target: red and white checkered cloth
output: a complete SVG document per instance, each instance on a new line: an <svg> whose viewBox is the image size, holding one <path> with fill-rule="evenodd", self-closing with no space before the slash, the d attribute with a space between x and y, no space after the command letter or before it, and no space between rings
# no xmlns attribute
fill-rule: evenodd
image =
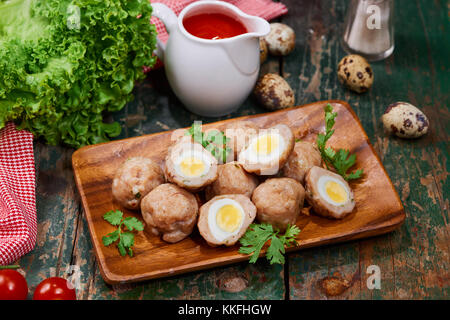
<svg viewBox="0 0 450 320"><path fill-rule="evenodd" d="M258 16L267 20L270 20L285 14L289 11L284 4L277 2L277 3L270 0L224 0L236 6L244 12L250 15ZM177 16L187 5L199 0L156 0L150 2L155 3L163 3L173 10ZM155 24L158 33L158 37L162 42L166 42L169 36L162 22L154 16L150 22ZM162 65L159 59L154 68L155 69ZM149 72L151 68L144 67L144 72Z"/></svg>
<svg viewBox="0 0 450 320"><path fill-rule="evenodd" d="M23 255L32 250L36 242L37 228L35 193L35 172L33 146L33 135L29 132L24 130L20 131L16 129L13 123L8 123L5 128L0 130L0 265L6 265L15 261Z"/></svg>

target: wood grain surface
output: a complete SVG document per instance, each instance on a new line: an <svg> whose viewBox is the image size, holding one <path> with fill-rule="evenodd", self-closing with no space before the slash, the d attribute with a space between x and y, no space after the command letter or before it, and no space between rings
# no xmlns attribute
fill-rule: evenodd
<svg viewBox="0 0 450 320"><path fill-rule="evenodd" d="M179 136L175 130L148 135L81 148L73 154L72 160L76 183L81 197L96 255L99 262L102 276L107 283L113 284L140 281L199 270L248 260L249 256L238 253L239 245L211 247L200 237L196 229L190 237L174 244L168 243L146 231L138 233L133 250L134 257L121 257L114 245L106 247L102 244L102 237L115 230L103 219L103 215L110 210L123 210L126 216L134 216L142 221L140 213L127 210L114 201L111 190L112 180L120 165L130 157L145 156L163 166L167 150ZM328 143L334 147L346 149L357 156L356 167L364 170L364 177L350 184L355 196L356 208L353 213L341 220L332 220L313 215L301 215L296 224L302 230L297 239L297 246L290 248L290 251L381 234L391 231L400 225L406 216L397 193L372 147L356 115L347 103L339 101L323 101L270 113L222 121L205 125L204 130L214 128L224 131L227 124L241 120L251 121L261 128L269 128L279 124L285 124L304 141L315 142L318 133L324 131L324 108L329 102L337 114L334 134Z"/></svg>
<svg viewBox="0 0 450 320"><path fill-rule="evenodd" d="M348 2L335 0L283 0L290 13L276 20L292 26L296 33L296 48L290 55L282 58L272 56L262 65L261 74L272 72L282 75L295 91L296 104L301 105L321 100L338 99L346 101L351 105L398 192L405 209L406 219L399 229L382 236L302 250L287 254L285 266L270 265L262 259L254 265L246 262L165 278L130 284L108 285L102 279L89 234L86 218L75 184L71 163L72 149L44 145L39 141L35 142L36 187L38 222L38 239L34 250L18 261L27 279L31 294L40 281L52 275L69 277L71 267L78 271L79 280L78 299L363 299L448 299L450 295L449 181L450 91L450 43L447 38L450 31L448 0L427 0L395 1L395 51L389 59L371 64L375 76L373 88L365 94L356 94L342 87L337 80L337 64L345 54L341 45L342 28ZM108 116L107 120L118 120L123 129L120 139L187 127L197 118L185 109L169 88L161 69L149 74L146 80L134 88L135 99L121 111ZM417 140L403 140L389 136L384 132L380 118L387 106L395 101L408 101L422 109L429 118L431 126L427 135ZM236 112L226 117L200 119L209 122L267 112L250 97ZM381 271L381 288L372 290L367 287L368 266L377 265Z"/></svg>

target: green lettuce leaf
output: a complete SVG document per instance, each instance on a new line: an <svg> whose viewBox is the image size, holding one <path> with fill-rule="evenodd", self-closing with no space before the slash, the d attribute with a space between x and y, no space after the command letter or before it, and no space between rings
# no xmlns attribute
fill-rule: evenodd
<svg viewBox="0 0 450 320"><path fill-rule="evenodd" d="M37 137L42 137L50 144L65 144L77 148L82 146L106 141L120 134L120 127L118 123L108 124L103 122L104 112L113 112L122 109L132 98L131 92L136 81L144 78L142 66L152 66L156 59L152 54L156 44L156 27L149 23L152 11L150 3L145 0L0 0L0 129L9 121L14 121L20 128L29 130Z"/></svg>

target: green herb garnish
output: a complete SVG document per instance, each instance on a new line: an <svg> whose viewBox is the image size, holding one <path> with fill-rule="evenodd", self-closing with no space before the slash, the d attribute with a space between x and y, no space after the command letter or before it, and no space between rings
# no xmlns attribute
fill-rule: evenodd
<svg viewBox="0 0 450 320"><path fill-rule="evenodd" d="M251 224L244 235L239 241L242 245L239 250L240 253L252 255L249 261L251 264L256 262L265 243L270 239L270 244L267 250L266 255L267 260L272 264L276 263L281 264L285 264L284 252L285 254L285 246L291 246L292 244L296 244L296 236L301 230L295 225L291 226L289 225L283 235L281 235L279 230L274 229L272 225L262 223L264 224Z"/></svg>
<svg viewBox="0 0 450 320"><path fill-rule="evenodd" d="M231 140L225 136L224 133L218 130L211 130L206 136L202 131L202 127L201 122L195 121L185 135L191 135L194 141L199 143L207 150L217 159L225 164L228 154L232 150L225 145Z"/></svg>
<svg viewBox="0 0 450 320"><path fill-rule="evenodd" d="M104 214L103 218L112 225L118 227L115 231L103 236L102 241L105 246L109 246L110 245L118 240L117 246L120 253L124 257L127 253L131 257L133 256L133 252L132 247L134 244L134 235L131 231L135 230L138 231L142 231L144 227L143 223L134 217L129 217L123 218L123 213L119 210L112 210ZM129 231L122 231L122 225L124 225Z"/></svg>
<svg viewBox="0 0 450 320"><path fill-rule="evenodd" d="M334 167L338 173L346 180L351 180L360 178L363 174L363 170L359 169L349 174L346 172L356 163L356 154L349 155L349 150L339 149L336 151L330 147L326 147L326 143L331 137L334 133L335 129L332 129L335 123L335 119L337 115L330 104L327 104L324 109L325 111L325 134L318 134L317 141L317 145L323 159L328 169L330 169L330 166Z"/></svg>

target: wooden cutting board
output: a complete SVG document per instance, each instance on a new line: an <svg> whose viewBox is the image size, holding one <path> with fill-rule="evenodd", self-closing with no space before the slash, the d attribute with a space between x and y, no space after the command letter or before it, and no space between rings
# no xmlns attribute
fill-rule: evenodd
<svg viewBox="0 0 450 320"><path fill-rule="evenodd" d="M113 201L111 190L112 179L119 165L129 157L140 156L148 157L162 164L172 137L172 131L147 135L85 147L74 152L72 159L76 183L81 197L93 245L103 279L109 284L133 282L162 277L234 263L247 260L248 256L238 253L239 244L229 247L209 247L195 228L189 237L175 244L168 244L145 230L136 234L133 257L120 255L115 245L105 247L102 243L102 237L115 229L103 219L103 214L110 210L121 209L126 216L134 216L143 220L139 212L134 212L125 209ZM268 127L278 124L287 124L303 141L315 141L317 134L324 131L324 106L330 102L337 114L335 132L327 144L337 148L345 148L358 155L355 168L364 168L364 177L350 184L354 192L357 210L342 220L331 220L313 215L300 215L296 225L302 230L298 236L298 246L289 248L288 252L310 247L362 238L387 233L398 227L406 218L400 199L381 162L370 143L355 113L347 103L342 101L323 101L270 113L232 119L204 125L205 129L213 128L222 129L230 122L246 119L262 127Z"/></svg>

